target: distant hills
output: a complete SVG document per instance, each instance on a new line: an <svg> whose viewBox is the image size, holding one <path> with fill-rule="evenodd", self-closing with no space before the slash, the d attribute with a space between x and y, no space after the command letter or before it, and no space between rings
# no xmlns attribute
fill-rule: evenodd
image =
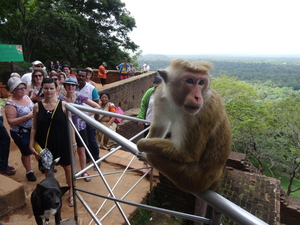
<svg viewBox="0 0 300 225"><path fill-rule="evenodd" d="M200 60L209 61L214 64L214 69L212 72L213 76L219 76L224 74L230 77L233 76L240 80L247 81L253 83L263 83L268 82L277 87L291 87L295 90L300 90L300 55L294 56L287 55L265 56L260 55L258 56L252 56L216 55L173 55L151 54L143 55L138 59L138 63L141 68L144 62L146 62L150 65L150 70L154 71L158 69L163 69L167 67L172 59L177 58L183 58L192 61L196 61Z"/></svg>

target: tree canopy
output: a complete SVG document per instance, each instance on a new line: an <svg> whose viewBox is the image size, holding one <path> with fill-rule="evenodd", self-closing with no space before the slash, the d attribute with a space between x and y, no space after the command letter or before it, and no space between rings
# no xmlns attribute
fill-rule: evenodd
<svg viewBox="0 0 300 225"><path fill-rule="evenodd" d="M262 172L269 171L274 177L274 171L278 171L289 176L289 184L287 190L288 195L296 191L300 190L300 187L292 186L294 179L299 177L298 171L300 170L300 120L299 116L300 106L300 96L299 91L295 91L290 88L272 88L266 85L255 85L240 81L233 77L227 77L225 74L213 79L212 86L223 97L231 125L233 140L232 150L245 153L251 158L255 159L259 166L259 168ZM272 97L276 92L277 99Z"/></svg>
<svg viewBox="0 0 300 225"><path fill-rule="evenodd" d="M125 8L125 4L118 0L100 0L102 1L90 0L85 1L77 0L4 0L0 2L0 43L5 44L22 44L25 61L32 61L38 59L45 63L54 60L58 60L64 63L69 63L72 67L87 66L97 67L104 61L109 65L114 66L125 58L130 58L129 51L135 52L139 47L128 37L129 32L136 28L135 19L131 17L130 12Z"/></svg>

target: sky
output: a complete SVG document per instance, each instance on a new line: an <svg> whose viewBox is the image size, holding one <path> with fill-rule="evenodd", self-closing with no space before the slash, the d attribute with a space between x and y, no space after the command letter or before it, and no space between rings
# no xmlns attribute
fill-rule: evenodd
<svg viewBox="0 0 300 225"><path fill-rule="evenodd" d="M129 35L132 41L139 45L144 54L232 54L279 55L288 54L300 56L300 0L184 0L121 0L126 4L126 8L130 14L136 21L136 27Z"/></svg>

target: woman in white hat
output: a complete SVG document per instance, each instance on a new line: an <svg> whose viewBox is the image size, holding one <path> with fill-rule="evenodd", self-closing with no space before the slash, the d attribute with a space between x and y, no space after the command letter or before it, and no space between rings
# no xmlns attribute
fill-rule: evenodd
<svg viewBox="0 0 300 225"><path fill-rule="evenodd" d="M70 75L63 83L65 91L66 89L66 93L67 94L58 96L58 99L65 101L69 103L74 103L79 105L83 105L83 103L84 103L96 109L100 109L100 106L95 102L91 100L86 97L79 94L75 92L77 88L78 84L77 79L74 75L70 74ZM72 120L74 124L80 135L85 143L87 143L87 141L86 122L79 117L74 114L72 114ZM84 145L79 138L76 134L77 152L79 158L80 168L83 169L86 167L86 157ZM88 182L91 181L89 174L86 172L81 175L84 177L84 181ZM88 113L89 116L93 115L93 113Z"/></svg>
<svg viewBox="0 0 300 225"><path fill-rule="evenodd" d="M30 181L37 181L31 168L31 162L30 155L32 154L29 148L30 134L30 130L32 126L33 119L33 114L32 112L34 104L26 94L25 96L26 88L26 84L20 79L16 77L12 77L8 80L7 84L12 95L6 103L5 112L8 124L10 125L10 132L11 136L16 144L20 150L22 155L21 158L22 163L26 171L26 178Z"/></svg>

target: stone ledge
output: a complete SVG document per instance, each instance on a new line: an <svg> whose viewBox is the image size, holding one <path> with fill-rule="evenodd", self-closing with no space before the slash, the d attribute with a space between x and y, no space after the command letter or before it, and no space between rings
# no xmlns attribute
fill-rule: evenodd
<svg viewBox="0 0 300 225"><path fill-rule="evenodd" d="M3 175L0 175L0 181L1 179L0 188L0 203L1 201L0 208L0 217L18 208L19 208L25 204L25 194L24 187L22 184L15 181Z"/></svg>

